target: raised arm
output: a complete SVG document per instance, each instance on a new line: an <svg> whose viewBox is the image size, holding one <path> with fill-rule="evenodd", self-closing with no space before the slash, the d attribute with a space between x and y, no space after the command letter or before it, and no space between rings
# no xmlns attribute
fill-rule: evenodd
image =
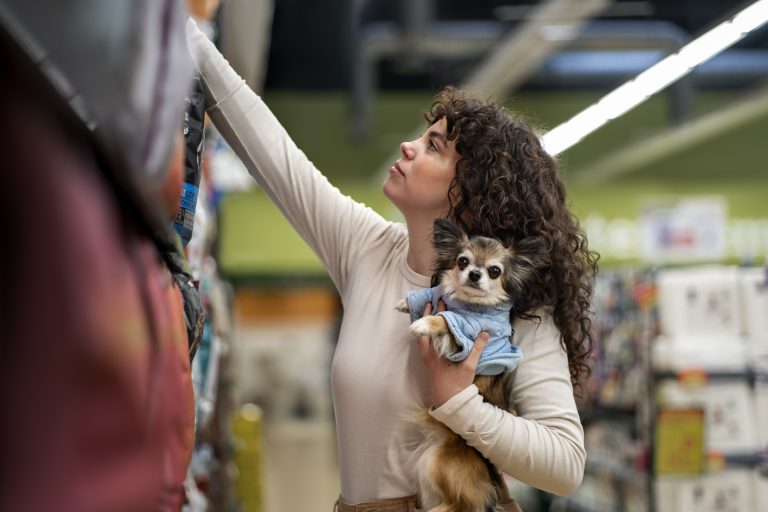
<svg viewBox="0 0 768 512"><path fill-rule="evenodd" d="M542 313L542 323L535 320L518 320L515 325L516 340L525 356L509 381L512 401L519 417L483 401L473 384L433 411L432 415L462 437L501 470L529 485L559 495L569 494L579 486L583 477L585 460L584 435L573 396L566 354L560 343L560 337L550 315Z"/></svg>
<svg viewBox="0 0 768 512"><path fill-rule="evenodd" d="M339 290L343 288L348 263L354 260L354 251L365 245L366 241L381 235L390 224L372 210L344 195L327 180L298 148L260 97L253 92L237 74L212 43L198 28L191 18L187 23L187 40L200 73L207 96L207 110L217 128L242 161L260 186L278 206L287 219L323 262Z"/></svg>

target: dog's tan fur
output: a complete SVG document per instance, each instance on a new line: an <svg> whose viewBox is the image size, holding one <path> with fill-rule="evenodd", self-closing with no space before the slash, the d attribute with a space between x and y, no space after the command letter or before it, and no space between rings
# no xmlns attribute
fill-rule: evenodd
<svg viewBox="0 0 768 512"><path fill-rule="evenodd" d="M425 468L427 474L421 476L427 478L440 496L441 503L422 503L430 512L482 512L495 511L500 503L512 502L499 471L475 449L468 445L464 439L427 414L423 421L432 434L427 436L426 443L432 444L436 449L432 450L426 448L423 453L429 454L430 461ZM474 381L485 401L504 409L510 410L508 396L505 391L508 373L494 376L477 376Z"/></svg>
<svg viewBox="0 0 768 512"><path fill-rule="evenodd" d="M478 452L467 444L462 438L454 435L449 437L439 448L428 470L430 473L429 478L433 481L443 497L443 502L432 510L448 512L471 511L484 512L497 501L497 492L493 482L494 478L489 474L490 469Z"/></svg>

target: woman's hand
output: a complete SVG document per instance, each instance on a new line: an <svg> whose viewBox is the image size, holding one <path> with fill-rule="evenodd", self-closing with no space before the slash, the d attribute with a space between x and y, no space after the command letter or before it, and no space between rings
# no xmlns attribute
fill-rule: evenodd
<svg viewBox="0 0 768 512"><path fill-rule="evenodd" d="M429 336L419 336L418 341L420 352L428 372L433 407L440 407L451 398L472 384L480 357L488 341L488 334L482 331L476 340L470 353L465 359L459 362L453 362L438 355ZM428 302L423 311L424 316L432 314L432 305ZM440 301L437 308L438 312L446 310L444 303Z"/></svg>

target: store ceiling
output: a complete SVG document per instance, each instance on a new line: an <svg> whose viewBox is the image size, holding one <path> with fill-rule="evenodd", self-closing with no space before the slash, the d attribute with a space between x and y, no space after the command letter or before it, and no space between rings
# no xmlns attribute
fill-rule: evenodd
<svg viewBox="0 0 768 512"><path fill-rule="evenodd" d="M768 182L768 148L764 143L768 120L768 28L764 27L746 36L744 40L697 68L685 81L671 86L660 96L666 104L666 115L659 113L660 98L616 120L583 141L564 156L573 183L598 185L613 181L694 183L727 181L747 185ZM547 73L541 71L528 83L556 95L558 87L583 88L591 86L601 94L641 72L664 55L653 58L652 52L622 48L621 38L617 38L615 47L577 53L571 60L571 74L565 73L558 79L547 81ZM620 11L622 6L648 9L644 15L635 17L631 23L639 27L648 26L649 39L657 23L667 33L672 26L685 39L691 39L737 12L752 2L730 1L679 1L616 2L606 11ZM606 16L592 21L596 25L622 25L630 21L619 17ZM647 121L649 115L658 121L653 128ZM568 64L568 51L558 57ZM630 71L630 77L620 76L623 70ZM592 69L593 74L584 71L585 67Z"/></svg>
<svg viewBox="0 0 768 512"><path fill-rule="evenodd" d="M572 97L589 98L578 104L582 109L687 41L751 3L739 0L614 0L592 20L591 35L559 48L516 90L507 92L514 109L523 110L550 129L574 114ZM403 27L413 23L414 4L426 5L429 18L439 22L481 21L501 24L508 30L524 22L533 10L544 3L531 0L434 0L427 2L416 0L361 0L355 1L329 0L322 8L310 0L282 0L276 3L266 90L349 90L352 64L349 23L359 31L381 22ZM573 179L614 153L645 142L648 137L670 132L685 121L693 122L704 113L719 110L726 115L729 101L745 97L768 80L768 30L765 26L692 74L685 88L679 84L592 135L561 156L565 167ZM768 125L768 115L762 114L729 125L719 133L710 130L705 137L688 139L661 158L627 172L609 173L613 179L643 179L665 180L714 179L766 181L767 145L762 142ZM379 95L408 90L422 90L427 98L442 84L465 81L482 57L421 59L409 51L404 62L395 55L382 59L378 65L375 92ZM372 130L374 134L383 114L374 114L379 107L373 104ZM367 151L380 140L359 145ZM410 121L415 129L418 117L410 116ZM349 133L351 127L340 127L342 133ZM391 158L387 152L381 161ZM293 15L302 11L306 16Z"/></svg>
<svg viewBox="0 0 768 512"><path fill-rule="evenodd" d="M667 104L666 113L649 125L644 119L653 107L639 107L640 112L615 121L562 156L575 182L584 174L594 184L608 179L677 180L734 180L746 182L765 179L766 150L761 141L768 118L765 108L737 117L724 97L740 98L761 87L768 76L768 27L750 34L732 48L696 69L688 78L670 87L662 96ZM568 90L591 92L596 99L635 76L701 33L734 14L751 2L714 0L611 1L570 40L551 46L552 54L526 78L515 79L521 91L538 90L554 103ZM459 23L481 20L508 23L507 31L524 33L531 26L542 5L558 6L564 14L563 23L581 21L568 19L568 2L529 2L509 1L453 2L420 2L438 23ZM473 73L482 65L482 60L425 54L422 71L432 83L473 82ZM381 62L381 88L398 87L399 80L413 81L419 70L410 51L408 66L399 65L398 53ZM701 115L702 94L710 91L721 98L707 130L694 130ZM368 1L360 17L362 30L388 18L380 2ZM402 4L389 4L405 30L417 33L429 24L402 17L424 11L403 9ZM651 151L665 144L664 154L630 165L619 157L642 147ZM540 52L540 48L531 48L529 52L517 44L517 54L510 55L510 68L527 53ZM602 166L619 165L603 173L590 173L590 167L597 163ZM676 143L648 144L648 137L667 138ZM550 129L564 118L551 120ZM531 38L531 45L541 45L537 38ZM559 34L557 23L553 23L553 34ZM535 112L535 105L522 107ZM729 123L719 123L717 119L729 119ZM463 29L459 28L456 37L462 37Z"/></svg>

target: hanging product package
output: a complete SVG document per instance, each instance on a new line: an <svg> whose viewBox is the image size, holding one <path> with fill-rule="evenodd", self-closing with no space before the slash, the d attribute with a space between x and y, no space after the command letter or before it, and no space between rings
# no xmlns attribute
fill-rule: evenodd
<svg viewBox="0 0 768 512"><path fill-rule="evenodd" d="M194 225L194 220L201 175L202 152L204 137L205 96L199 75L195 75L189 93L185 98L185 108L183 128L184 142L184 176L181 194L180 207L173 223L174 227L179 234L185 247L191 239Z"/></svg>
<svg viewBox="0 0 768 512"><path fill-rule="evenodd" d="M184 177L181 190L180 207L173 222L173 226L178 234L185 248L192 237L194 221L202 170L201 166L204 135L205 95L199 75L195 74L188 94L185 98L185 108L183 124L184 150ZM197 287L180 246L164 251L164 258L183 297L185 317L189 346L190 361L194 356L202 336L205 315Z"/></svg>
<svg viewBox="0 0 768 512"><path fill-rule="evenodd" d="M163 259L173 276L175 283L182 295L190 361L193 360L201 341L206 317L199 290L192 276L188 263L182 253L180 244L175 248L170 246L165 248L162 252Z"/></svg>

